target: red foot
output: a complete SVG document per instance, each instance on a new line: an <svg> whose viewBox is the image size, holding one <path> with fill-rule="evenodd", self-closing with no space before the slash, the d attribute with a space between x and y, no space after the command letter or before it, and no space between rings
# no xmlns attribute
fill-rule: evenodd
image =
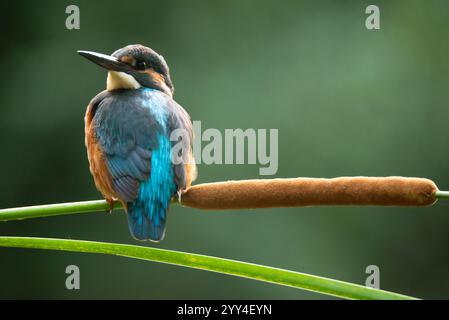
<svg viewBox="0 0 449 320"><path fill-rule="evenodd" d="M114 203L115 203L113 199L111 198L105 200L107 201L109 205L109 209L107 211L108 213L112 213L112 212L114 208Z"/></svg>

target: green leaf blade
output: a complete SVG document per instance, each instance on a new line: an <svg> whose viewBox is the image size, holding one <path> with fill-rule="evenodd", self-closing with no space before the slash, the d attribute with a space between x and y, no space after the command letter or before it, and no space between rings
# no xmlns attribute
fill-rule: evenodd
<svg viewBox="0 0 449 320"><path fill-rule="evenodd" d="M90 241L44 238L18 237L0 237L0 247L7 247L41 249L75 252L106 254L138 259L181 266L241 277L320 293L347 299L402 300L417 299L412 297L386 291L370 288L364 286L293 271L264 266L256 264L190 253L141 246Z"/></svg>

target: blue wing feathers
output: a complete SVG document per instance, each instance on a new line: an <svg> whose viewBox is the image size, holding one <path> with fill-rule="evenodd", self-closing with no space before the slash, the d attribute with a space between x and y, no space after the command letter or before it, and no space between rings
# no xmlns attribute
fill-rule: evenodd
<svg viewBox="0 0 449 320"><path fill-rule="evenodd" d="M113 184L114 188L118 194L120 194L123 201L128 202L132 201L138 196L138 192L137 192L139 184L139 183L136 179L129 176L124 176L114 179Z"/></svg>
<svg viewBox="0 0 449 320"><path fill-rule="evenodd" d="M140 240L144 240L149 238L154 241L159 241L163 239L166 219L166 214L172 196L176 190L176 186L173 180L173 173L171 161L170 144L169 138L163 135L159 135L159 148L153 151L151 165L152 169L150 178L140 184L139 194L136 200L129 204L128 209L128 218L130 230L134 237Z"/></svg>
<svg viewBox="0 0 449 320"><path fill-rule="evenodd" d="M164 237L166 218L166 214L172 197L176 190L184 187L185 181L184 165L173 165L171 161L171 143L169 139L169 135L172 129L186 126L186 130L191 130L185 111L170 98L159 91L145 89L143 90L130 90L116 91L106 94L98 106L95 116L95 129L96 137L103 149L115 192L119 195L120 199L127 204L128 219L130 231L136 239L159 241Z"/></svg>

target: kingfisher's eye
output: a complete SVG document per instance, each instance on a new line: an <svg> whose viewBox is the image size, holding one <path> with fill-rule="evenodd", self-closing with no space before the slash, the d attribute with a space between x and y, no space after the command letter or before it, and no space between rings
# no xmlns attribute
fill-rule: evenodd
<svg viewBox="0 0 449 320"><path fill-rule="evenodd" d="M144 70L146 69L146 65L145 61L138 60L137 62L136 60L135 69L140 70Z"/></svg>

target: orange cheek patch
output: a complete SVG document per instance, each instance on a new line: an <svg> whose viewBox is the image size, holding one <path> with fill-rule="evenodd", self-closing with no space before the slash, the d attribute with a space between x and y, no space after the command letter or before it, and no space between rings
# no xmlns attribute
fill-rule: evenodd
<svg viewBox="0 0 449 320"><path fill-rule="evenodd" d="M161 75L152 69L148 69L142 72L148 74L150 78L154 79L157 83L165 85L165 82L162 76L163 75Z"/></svg>
<svg viewBox="0 0 449 320"><path fill-rule="evenodd" d="M129 65L134 66L136 65L136 61L132 56L126 55L128 56L124 56L120 58L120 61Z"/></svg>
<svg viewBox="0 0 449 320"><path fill-rule="evenodd" d="M162 75L152 69L146 69L145 71L141 71L145 73L165 91L168 95L172 96L172 92L165 82L165 80Z"/></svg>

